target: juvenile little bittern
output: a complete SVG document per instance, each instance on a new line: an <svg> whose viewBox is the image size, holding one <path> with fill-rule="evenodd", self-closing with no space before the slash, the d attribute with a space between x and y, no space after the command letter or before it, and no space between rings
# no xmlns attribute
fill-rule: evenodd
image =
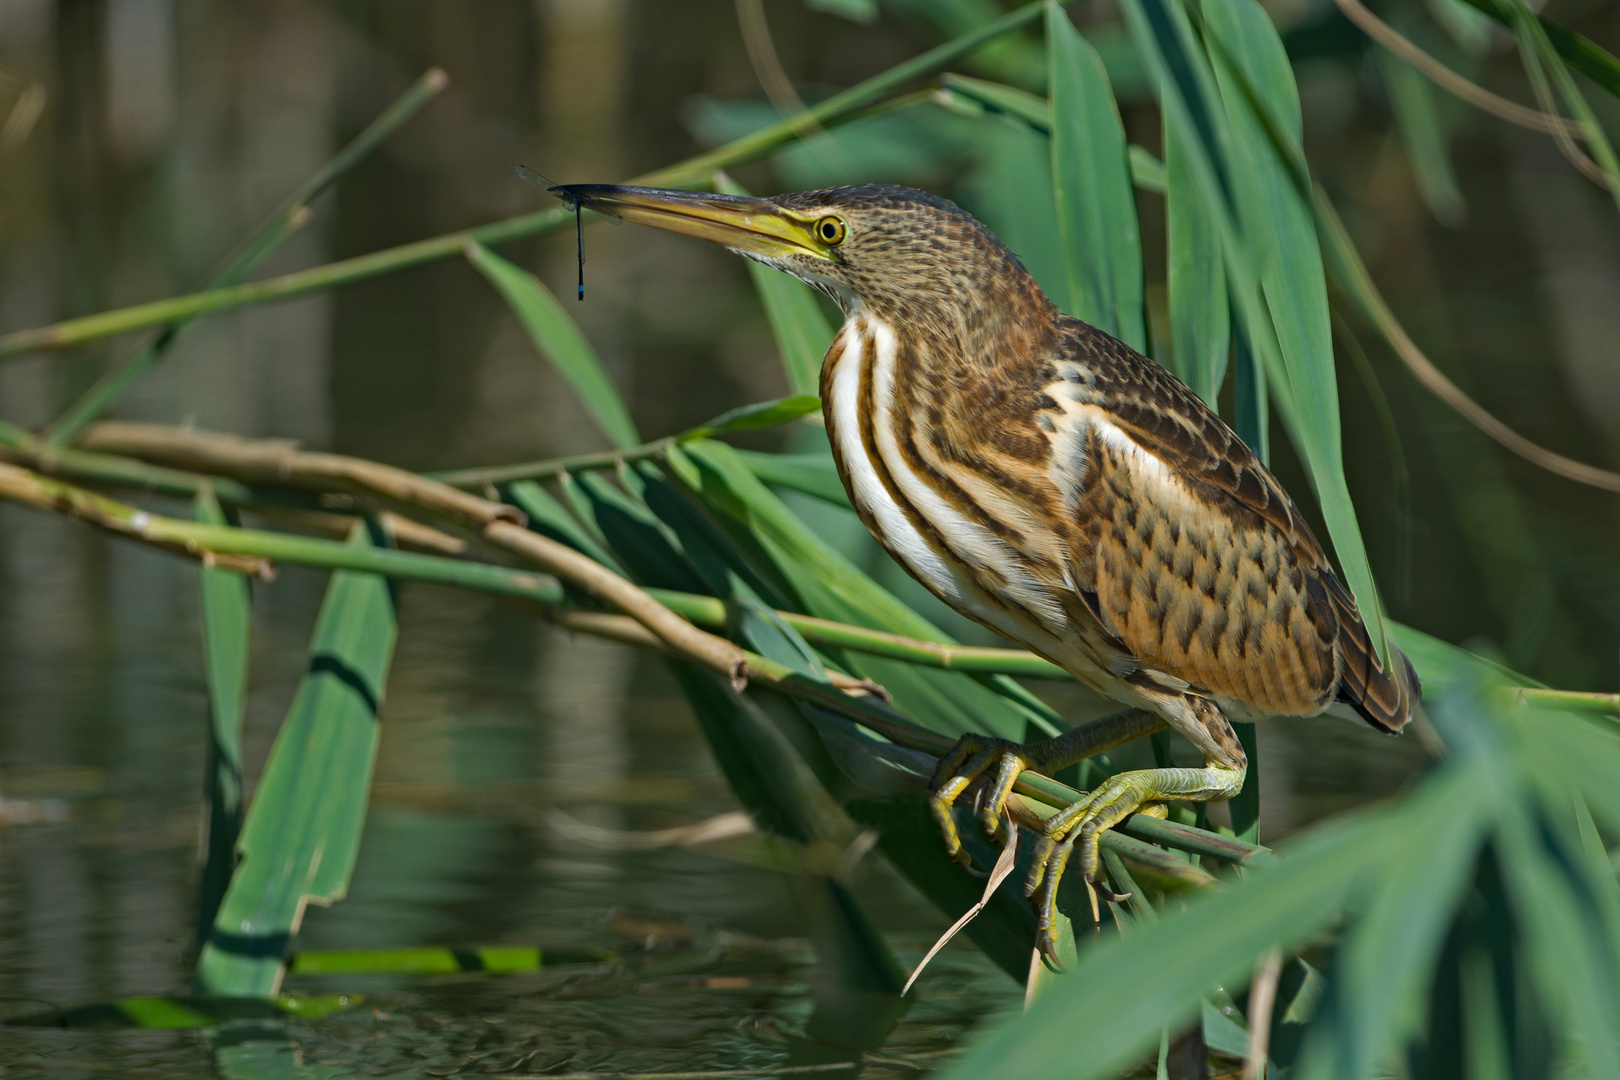
<svg viewBox="0 0 1620 1080"><path fill-rule="evenodd" d="M1056 663L1092 689L1155 714L1201 750L1205 766L1119 773L1046 823L1026 893L1040 889L1041 948L1051 952L1050 913L1060 874L1076 845L1087 880L1098 878L1097 835L1139 809L1166 800L1221 800L1239 792L1248 762L1228 720L1343 712L1393 734L1405 726L1420 688L1408 660L1391 648L1394 671L1385 670L1356 608L1294 504L1270 472L1201 400L1167 371L1097 328L1060 313L1006 247L980 223L949 202L918 190L863 185L757 199L599 184L552 189L592 210L710 240L794 275L834 298L847 318L823 361L821 392L828 435L848 496L870 531L909 572L950 606ZM935 773L933 804L952 856L965 861L950 807L971 783L989 773L983 821L997 835L1013 780L1023 768L1047 774L1119 740L1085 727L1029 746L973 735L963 739ZM1117 724L1111 731L1134 736L1152 728Z"/></svg>

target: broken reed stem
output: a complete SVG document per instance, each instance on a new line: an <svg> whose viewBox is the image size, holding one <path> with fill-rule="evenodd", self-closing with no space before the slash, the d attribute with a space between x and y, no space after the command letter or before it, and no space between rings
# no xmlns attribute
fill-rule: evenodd
<svg viewBox="0 0 1620 1080"><path fill-rule="evenodd" d="M45 510L74 517L108 531L138 539L175 553L202 559L205 563L252 576L268 578L274 573L271 564L265 557L214 552L192 547L170 539L145 536L144 526L150 515L124 504L10 464L0 463L0 496Z"/></svg>
<svg viewBox="0 0 1620 1080"><path fill-rule="evenodd" d="M1271 1019L1281 968L1281 953L1274 948L1265 953L1258 962L1255 975L1251 984L1247 1013L1249 1038L1241 1080L1259 1080L1265 1071L1268 1058Z"/></svg>
<svg viewBox="0 0 1620 1080"><path fill-rule="evenodd" d="M326 540L199 523L155 515L12 465L0 464L0 496L83 519L131 539L246 573L268 574L270 559L466 587L557 606L565 598L561 584L553 579L486 564L383 549L362 549ZM953 738L923 729L887 704L865 680L817 681L698 628L648 593L581 554L505 520L514 508L483 502L484 538L545 567L572 586L630 615L645 633L627 631L624 624L575 623L582 630L610 629L641 644L656 640L674 656L727 677L738 690L750 684L767 687L840 715L900 746L937 756L954 746ZM1160 844L1233 862L1253 863L1269 856L1268 850L1137 814L1103 838L1124 856L1158 870L1165 879L1193 885L1206 883L1206 872L1149 845ZM353 460L333 462L334 455L288 456L281 446L280 467L310 479L306 466L324 466L346 481L369 476L397 491L404 483L389 467ZM1019 795L1059 808L1081 797L1079 792L1039 774L1023 773L1018 780ZM444 486L423 480L423 493L465 510L468 504L446 498ZM450 506L428 506L441 514ZM697 597L705 606L718 600Z"/></svg>

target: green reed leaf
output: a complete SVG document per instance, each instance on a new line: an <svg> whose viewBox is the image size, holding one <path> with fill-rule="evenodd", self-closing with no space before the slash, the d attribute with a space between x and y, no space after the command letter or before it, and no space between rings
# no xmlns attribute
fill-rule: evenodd
<svg viewBox="0 0 1620 1080"><path fill-rule="evenodd" d="M1197 179L1187 165L1185 141L1194 136L1182 130L1175 114L1165 111L1163 123L1166 179L1167 281L1173 355L1176 374L1214 409L1231 353L1230 304L1218 230L1207 211L1205 195L1196 189Z"/></svg>
<svg viewBox="0 0 1620 1080"><path fill-rule="evenodd" d="M764 429L790 423L821 410L820 398L812 394L795 396L738 407L682 433L678 439L704 438L722 433ZM772 270L779 277L786 276Z"/></svg>
<svg viewBox="0 0 1620 1080"><path fill-rule="evenodd" d="M851 509L843 483L830 456L814 454L773 454L737 449L735 455L760 481L773 486L809 495L844 509Z"/></svg>
<svg viewBox="0 0 1620 1080"><path fill-rule="evenodd" d="M1062 234L1068 286L1068 311L1139 350L1145 350L1142 256L1125 134L1102 62L1057 3L1048 1L1046 20L1052 116L1050 155L1056 211Z"/></svg>
<svg viewBox="0 0 1620 1080"><path fill-rule="evenodd" d="M206 767L206 844L198 891L197 941L205 941L233 875L243 811L241 732L246 705L252 612L248 580L242 574L202 563L198 568L205 668L208 690L209 714L208 761ZM193 501L193 518L201 523L224 526L228 523L224 512L210 488L200 488Z"/></svg>
<svg viewBox="0 0 1620 1080"><path fill-rule="evenodd" d="M268 998L277 994L284 971L284 959L308 903L329 904L345 896L363 828L378 737L378 715L396 635L395 606L386 580L373 574L342 571L333 574L310 646L310 665L272 749L243 827L239 846L242 857L198 962L194 990L201 995ZM348 544L359 549L374 545L365 525L357 526Z"/></svg>
<svg viewBox="0 0 1620 1080"><path fill-rule="evenodd" d="M1451 160L1447 137L1430 83L1413 68L1387 51L1378 50L1380 70L1395 114L1397 130L1424 204L1439 222L1452 227L1460 226L1466 214L1466 208Z"/></svg>
<svg viewBox="0 0 1620 1080"><path fill-rule="evenodd" d="M1320 828L1271 866L1256 870L1223 889L1201 891L1152 925L1136 925L1130 934L1104 939L1083 950L1071 976L1057 981L1021 1015L988 1029L941 1073L942 1080L1011 1080L1018 1077L1055 1076L1084 1080L1113 1077L1156 1044L1165 1025L1175 1030L1200 1014L1200 1000L1211 985L1241 985L1259 956L1272 947L1295 945L1336 919L1353 884L1381 862L1386 844L1397 827L1408 827L1412 815L1389 811ZM1072 1019L1086 1016L1086 1052L1076 1053Z"/></svg>
<svg viewBox="0 0 1620 1080"><path fill-rule="evenodd" d="M503 296L538 350L548 359L579 396L588 413L615 447L626 450L643 443L625 404L591 345L550 291L535 276L475 242L467 242L465 249L467 260L485 276Z"/></svg>
<svg viewBox="0 0 1620 1080"><path fill-rule="evenodd" d="M751 260L747 260L748 269L766 312L790 388L797 396L818 394L822 361L834 337L834 328L823 313L813 289L793 276ZM716 189L726 194L745 195L749 193L723 173L716 173Z"/></svg>

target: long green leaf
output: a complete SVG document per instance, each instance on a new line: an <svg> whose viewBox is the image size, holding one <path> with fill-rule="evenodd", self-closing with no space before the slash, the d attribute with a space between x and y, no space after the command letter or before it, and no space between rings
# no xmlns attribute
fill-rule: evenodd
<svg viewBox="0 0 1620 1080"><path fill-rule="evenodd" d="M1143 276L1141 247L1124 129L1101 61L1058 4L1048 0L1046 20L1052 115L1051 160L1057 217L1062 231L1068 286L1068 310L1141 352L1147 348L1143 319Z"/></svg>
<svg viewBox="0 0 1620 1080"><path fill-rule="evenodd" d="M1214 409L1225 374L1231 349L1230 306L1218 232L1207 211L1205 196L1196 189L1197 179L1187 165L1185 141L1192 136L1182 130L1175 114L1166 110L1163 121L1167 243L1167 282L1173 354L1176 374Z"/></svg>
<svg viewBox="0 0 1620 1080"><path fill-rule="evenodd" d="M624 403L592 347L549 290L535 276L471 240L464 249L469 262L487 278L504 297L537 348L573 388L604 435L619 449L630 449L643 443Z"/></svg>
<svg viewBox="0 0 1620 1080"><path fill-rule="evenodd" d="M749 271L764 307L775 339L789 386L795 395L818 395L822 361L834 337L834 328L823 313L813 290L797 278L752 260L747 260ZM749 193L724 174L716 174L716 188L724 193L744 196Z"/></svg>
<svg viewBox="0 0 1620 1080"><path fill-rule="evenodd" d="M1300 1068L1301 1080L1347 1080L1375 1075L1375 1069L1420 1034L1431 973L1449 925L1466 896L1484 833L1491 824L1494 797L1488 770L1473 764L1448 777L1443 792L1426 793L1430 798L1445 797L1444 812L1429 818L1425 828L1390 838L1387 868L1375 896L1341 948L1333 969L1334 990L1306 1045Z"/></svg>
<svg viewBox="0 0 1620 1080"><path fill-rule="evenodd" d="M342 570L332 576L311 643L310 666L270 754L240 838L241 859L198 962L194 991L204 995L269 998L277 992L284 972L284 959L308 903L329 904L345 896L363 829L378 735L378 714L396 636L395 607L385 578ZM372 546L364 524L349 540L354 547Z"/></svg>
<svg viewBox="0 0 1620 1080"><path fill-rule="evenodd" d="M1275 393L1275 401L1307 466L1343 572L1381 656L1387 647L1383 613L1343 471L1330 336L1326 334L1325 292L1320 311L1279 309L1277 299L1297 295L1310 308L1321 289L1322 269L1315 234L1308 216L1302 233L1297 227L1304 197L1291 174L1298 148L1299 108L1287 62L1270 21L1252 0L1239 0L1231 7L1216 6L1207 23L1221 70L1219 88L1207 57L1180 8L1165 0L1121 0L1128 24L1158 82L1162 104L1182 130L1200 136L1186 141L1188 163L1219 231L1232 295L1247 346L1256 353ZM1271 115L1271 104L1250 79L1256 64L1273 92L1289 91L1279 120ZM1277 267L1285 261L1305 276L1301 281L1283 280ZM1274 221L1265 216L1266 199L1276 199L1281 217ZM1263 234L1255 243L1245 234L1250 227ZM1232 188L1237 214L1223 193ZM1299 206L1286 203L1290 190ZM1243 118L1229 124L1229 112Z"/></svg>
<svg viewBox="0 0 1620 1080"><path fill-rule="evenodd" d="M1336 920L1353 886L1377 870L1390 837L1414 818L1404 808L1337 822L1317 831L1290 850L1288 857L1224 889L1207 891L1188 900L1184 909L1164 916L1157 923L1084 949L1071 977L1061 980L1018 1017L989 1029L942 1073L943 1080L1003 1080L1060 1075L1068 1080L1099 1080L1116 1075L1156 1044L1165 1025L1176 1029L1199 1014L1200 1001L1210 985L1239 985L1260 955L1273 946L1290 947ZM1073 1031L1076 1017L1085 1017L1085 1052L1078 1052Z"/></svg>
<svg viewBox="0 0 1620 1080"><path fill-rule="evenodd" d="M203 563L198 570L210 722L206 801L206 842L198 895L198 943L207 937L234 871L238 836L242 822L243 783L241 749L241 732L246 703L251 624L251 601L248 582L243 575ZM193 499L193 517L201 523L226 526L226 517L211 489L204 487Z"/></svg>
<svg viewBox="0 0 1620 1080"><path fill-rule="evenodd" d="M756 430L783 425L820 411L821 400L813 394L806 394L738 407L680 434L682 439L708 437L723 433Z"/></svg>
<svg viewBox="0 0 1620 1080"><path fill-rule="evenodd" d="M1380 69L1389 94L1402 144L1424 203L1437 220L1448 226L1459 226L1466 214L1466 208L1451 160L1447 136L1440 118L1433 89L1425 78L1409 65L1386 51L1379 50Z"/></svg>

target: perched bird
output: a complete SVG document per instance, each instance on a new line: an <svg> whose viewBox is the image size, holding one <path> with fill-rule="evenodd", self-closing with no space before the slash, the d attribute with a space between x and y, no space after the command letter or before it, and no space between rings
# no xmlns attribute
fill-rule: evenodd
<svg viewBox="0 0 1620 1080"><path fill-rule="evenodd" d="M832 297L846 316L821 369L821 392L828 436L849 498L871 532L903 567L949 606L1059 665L1091 689L1154 714L1200 749L1204 766L1119 773L1046 823L1026 893L1039 889L1040 948L1052 953L1051 910L1061 873L1076 845L1087 880L1098 879L1097 834L1137 811L1168 800L1221 800L1240 791L1248 762L1228 720L1342 713L1394 734L1406 724L1421 690L1408 660L1391 646L1387 671L1350 595L1282 486L1209 407L1169 372L1099 329L1059 312L1014 255L983 225L950 202L922 191L886 185L846 187L760 198L606 185L575 185L552 189L588 209L706 239L792 274ZM981 736L965 736L935 774L933 805L952 856L964 860L950 807L969 785L988 773L984 826L997 835L1013 780L1024 768L1046 774L1109 746L1107 734L1083 728L1027 746Z"/></svg>

